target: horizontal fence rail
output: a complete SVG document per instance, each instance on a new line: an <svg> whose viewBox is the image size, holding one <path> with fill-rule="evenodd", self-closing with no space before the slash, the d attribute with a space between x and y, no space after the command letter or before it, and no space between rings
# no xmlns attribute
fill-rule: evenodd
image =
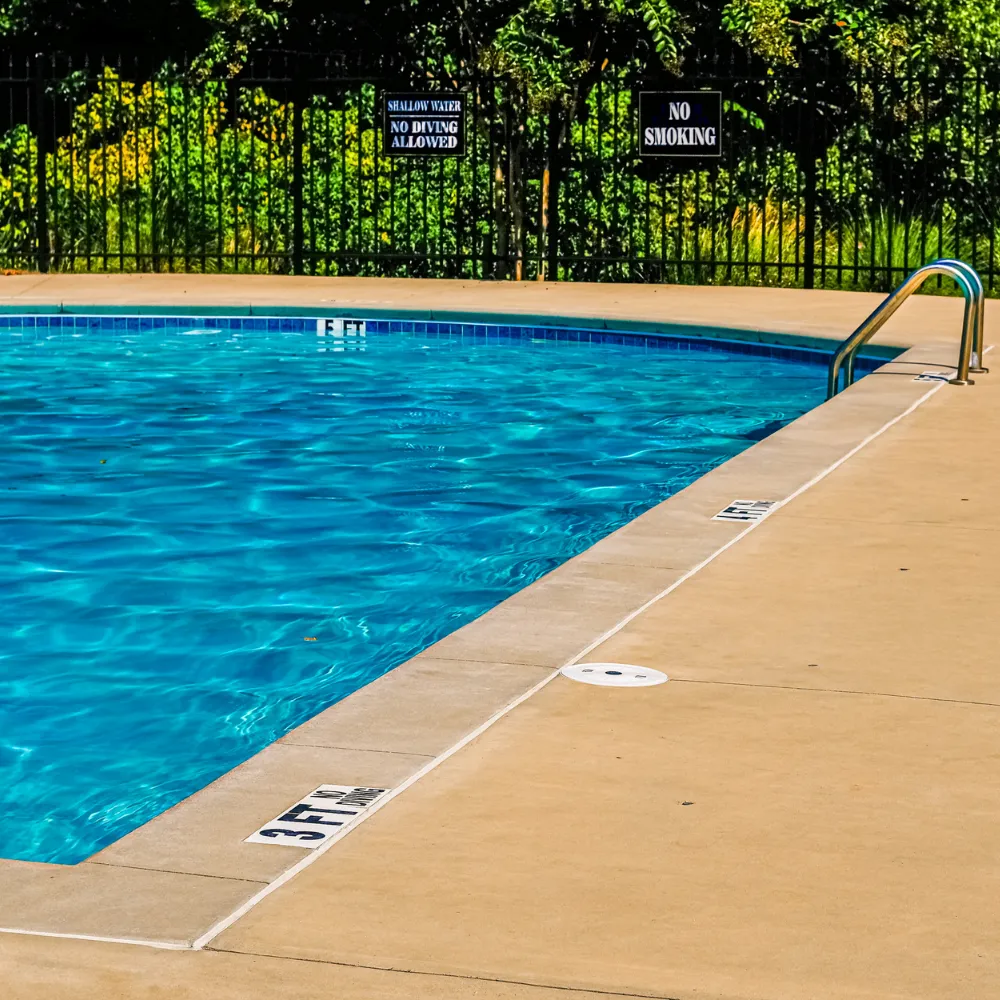
<svg viewBox="0 0 1000 1000"><path fill-rule="evenodd" d="M48 57L0 61L0 266L12 270L271 273L740 284L887 290L930 258L959 257L978 269L989 292L996 288L1000 185L1000 67L925 69L906 63L815 66L781 72L693 59L680 82L641 65L606 66L575 93L545 103L510 80L486 73L354 75L334 58L315 64L284 53L253 60L234 78L203 78L188 66L168 65L151 72L104 62L76 66ZM639 94L670 90L719 92L721 156L686 158L643 156ZM387 144L385 97L413 91L463 100L461 155L393 155Z"/></svg>

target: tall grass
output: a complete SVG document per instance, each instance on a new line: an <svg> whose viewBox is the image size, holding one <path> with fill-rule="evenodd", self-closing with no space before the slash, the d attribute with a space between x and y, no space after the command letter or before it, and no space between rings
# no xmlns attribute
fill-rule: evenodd
<svg viewBox="0 0 1000 1000"><path fill-rule="evenodd" d="M814 287L887 292L917 268L935 258L952 257L967 261L987 277L1000 271L1000 225L988 234L961 234L953 219L930 221L918 218L902 220L883 214L874 217L842 218L833 222L818 218L813 246ZM803 287L806 269L806 226L800 206L768 200L762 205L742 207L713 227L684 233L680 260L673 265L672 279L678 282L783 287ZM947 278L926 283L923 290L932 294L959 294L959 289ZM987 290L1000 295L997 287Z"/></svg>

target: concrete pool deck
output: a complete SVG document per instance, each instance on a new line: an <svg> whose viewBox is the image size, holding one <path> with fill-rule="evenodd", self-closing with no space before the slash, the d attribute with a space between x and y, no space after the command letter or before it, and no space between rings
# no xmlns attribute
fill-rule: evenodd
<svg viewBox="0 0 1000 1000"><path fill-rule="evenodd" d="M900 310L884 341L915 350L724 465L483 617L257 756L297 755L298 778L269 783L266 761L221 779L230 824L246 833L321 781L401 782L589 645L586 658L662 668L671 682L639 691L593 688L557 676L195 952L165 952L105 943L0 934L0 978L9 997L430 997L549 998L602 995L741 998L993 997L1000 977L1000 865L994 832L1000 813L1000 758L994 735L1000 707L991 616L1000 545L992 504L1000 479L989 458L1000 442L1000 381L984 374L971 389L913 381L919 371L955 363L960 307L956 300L922 297ZM50 873L49 896L73 898L72 913L39 896L38 866L0 865L0 924L44 931L125 936L129 925L176 942L191 941L275 875L270 858L292 848L261 847L250 855L224 839L201 847L170 825L184 812L211 826L201 793L83 865ZM564 315L599 314L603 291L609 316L658 323L668 301L673 322L791 333L796 313L811 336L840 339L879 299L847 293L574 286L556 288ZM500 312L514 299L509 286L413 282L405 293ZM751 531L710 517L733 498L789 500ZM101 869L139 879L124 896L76 895L59 887ZM388 285L308 279L313 300L356 297L393 298ZM54 277L19 292L2 280L0 295L86 304L79 283L70 297ZM146 304L168 305L174 279L141 278L120 285L119 303L142 281ZM219 278L218 300L246 295L246 282ZM392 755L396 773L361 778L371 756L386 766ZM171 896L162 880L179 863L184 875ZM986 332L1000 318L990 302ZM345 305L360 316L373 303Z"/></svg>
<svg viewBox="0 0 1000 1000"><path fill-rule="evenodd" d="M511 316L559 325L591 325L619 329L692 327L694 331L741 333L750 339L781 340L783 335L827 349L831 340L843 340L884 297L874 293L741 287L475 281L389 278L319 278L286 276L157 274L54 275L22 274L0 277L0 313L31 307L51 310L108 307L119 313L163 307L172 311L243 310L265 314L289 310L314 310L329 316L399 315L417 319L464 319ZM940 341L957 346L962 301L953 297L924 295L904 308L871 343L887 347L907 347ZM1000 311L1000 303L987 302L988 316Z"/></svg>

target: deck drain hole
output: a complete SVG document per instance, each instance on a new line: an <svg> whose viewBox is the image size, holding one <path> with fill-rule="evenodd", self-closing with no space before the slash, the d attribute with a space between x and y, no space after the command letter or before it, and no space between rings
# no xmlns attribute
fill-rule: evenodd
<svg viewBox="0 0 1000 1000"><path fill-rule="evenodd" d="M712 520L754 522L762 519L778 505L778 501L756 500L734 500L725 508L717 514L713 516Z"/></svg>
<svg viewBox="0 0 1000 1000"><path fill-rule="evenodd" d="M577 664L562 668L561 673L567 678L592 685L626 687L640 687L658 685L668 680L667 675L655 669L615 663L595 663L593 664Z"/></svg>

